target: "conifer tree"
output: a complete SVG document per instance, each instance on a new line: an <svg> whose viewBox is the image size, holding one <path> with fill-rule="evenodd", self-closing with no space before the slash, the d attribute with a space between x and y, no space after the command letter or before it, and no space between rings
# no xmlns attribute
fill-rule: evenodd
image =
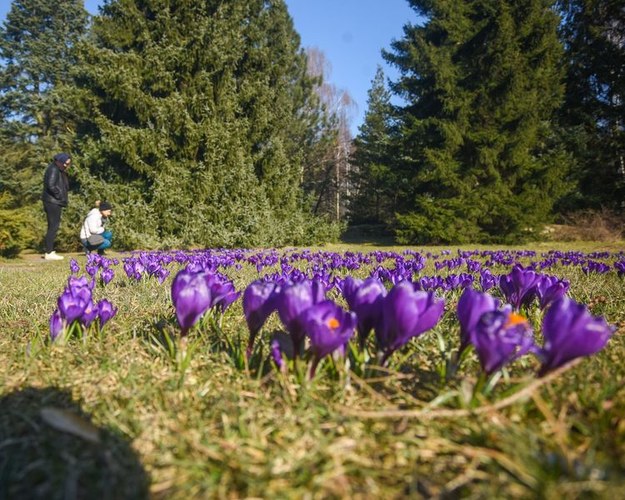
<svg viewBox="0 0 625 500"><path fill-rule="evenodd" d="M71 69L75 61L73 50L75 45L87 32L88 16L81 0L13 0L0 30L0 151L3 159L0 163L0 210L0 226L11 232L11 247L16 252L28 246L36 246L43 231L44 218L41 211L40 198L43 169L55 152L66 149L71 142L72 126L68 121L69 109L62 96L62 88L70 82ZM9 233L2 231L1 240Z"/></svg>
<svg viewBox="0 0 625 500"><path fill-rule="evenodd" d="M393 169L396 152L392 146L393 136L393 121L391 95L385 84L385 76L382 67L378 66L368 94L367 109L364 120L354 141L354 150L351 159L354 166L353 177L354 190L350 204L351 219L352 223L362 223L385 224L392 220L394 216L396 192L396 182Z"/></svg>
<svg viewBox="0 0 625 500"><path fill-rule="evenodd" d="M568 148L573 154L575 160L574 177L576 181L576 189L561 208L565 210L591 208L607 208L621 212L625 209L625 6L622 1L562 0L558 4L564 20L561 32L565 47L565 58L567 70L565 100L560 115L561 131Z"/></svg>
<svg viewBox="0 0 625 500"><path fill-rule="evenodd" d="M306 70L306 59L283 0L186 1L182 0L114 0L107 3L94 21L92 42L82 46L75 99L80 112L79 145L90 171L82 184L124 205L118 213L124 243L129 246L198 245L274 245L303 242L310 234L309 229L323 226L314 222L307 224L300 186L305 151L315 139L315 124L320 112Z"/></svg>
<svg viewBox="0 0 625 500"><path fill-rule="evenodd" d="M562 48L557 36L558 17L547 0L476 0L472 1L410 0L410 4L425 21L422 25L405 25L403 38L392 43L392 51L385 53L386 59L400 70L402 76L390 87L406 100L406 104L400 108L400 151L405 160L398 171L400 185L409 188L398 209L399 239L404 242L428 242L511 241L531 234L547 221L554 201L562 192L566 158L555 146L550 119L562 100L562 71L559 66Z"/></svg>

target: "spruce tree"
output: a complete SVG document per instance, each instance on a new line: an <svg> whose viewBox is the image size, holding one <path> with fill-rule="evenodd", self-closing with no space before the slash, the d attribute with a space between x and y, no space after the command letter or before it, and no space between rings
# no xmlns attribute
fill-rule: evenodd
<svg viewBox="0 0 625 500"><path fill-rule="evenodd" d="M606 208L621 212L625 208L625 8L622 1L561 0L559 7L564 19L561 34L566 49L565 58L567 68L565 101L560 112L561 133L575 160L574 177L577 189L561 205L561 210Z"/></svg>
<svg viewBox="0 0 625 500"><path fill-rule="evenodd" d="M78 143L90 172L82 180L85 187L119 202L118 219L122 240L127 246L200 245L275 245L304 242L315 224L307 225L300 187L305 150L314 140L314 126L318 113L311 80L306 75L306 58L283 0L186 1L182 0L119 0L108 2L94 21L92 41L82 47L75 97L81 120Z"/></svg>
<svg viewBox="0 0 625 500"><path fill-rule="evenodd" d="M404 26L404 37L392 44L392 51L385 54L386 59L400 70L401 75L391 88L407 101L400 109L401 154L405 159L399 171L399 186L407 188L399 207L399 241L454 243L477 241L510 241L534 234L548 218L554 201L562 192L566 156L555 146L550 119L563 98L562 71L559 66L562 48L557 36L558 17L547 0L462 0L410 0L410 4L425 21L422 25Z"/></svg>
<svg viewBox="0 0 625 500"><path fill-rule="evenodd" d="M385 77L383 68L379 65L368 93L367 110L358 134L354 141L354 151L350 159L354 167L353 174L354 190L350 204L351 222L357 224L361 223L386 224L394 218L396 190L396 182L393 169L396 152L392 146L393 136L393 118L391 100L391 95L385 84Z"/></svg>
<svg viewBox="0 0 625 500"><path fill-rule="evenodd" d="M11 247L16 252L28 246L38 246L45 222L40 203L43 170L54 154L69 147L72 140L72 124L68 120L70 109L62 96L64 87L71 81L70 73L75 62L74 46L85 35L88 24L88 15L81 0L14 0L0 29L0 150L3 160L0 164L0 213L0 226L10 232ZM8 232L2 230L1 240L7 236Z"/></svg>

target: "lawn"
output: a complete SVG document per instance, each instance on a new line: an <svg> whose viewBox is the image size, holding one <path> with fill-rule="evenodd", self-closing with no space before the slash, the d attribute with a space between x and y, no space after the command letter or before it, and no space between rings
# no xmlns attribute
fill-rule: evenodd
<svg viewBox="0 0 625 500"><path fill-rule="evenodd" d="M70 277L70 261L45 262L33 254L0 264L0 498L204 498L211 497L316 498L466 497L625 498L625 281L613 264L625 260L625 244L539 244L525 248L412 248L360 246L331 246L315 249L211 251L203 262L228 276L239 292L260 276L281 272L280 260L309 275L326 271L333 277L365 277L376 268L395 270L400 259L422 258L424 266L412 278L469 274L467 261L477 262L497 276L509 273L514 265L544 264L540 271L570 281L568 295L616 328L605 348L592 356L581 358L539 379L536 374L540 364L535 356L525 356L508 365L484 391L479 360L471 349L456 372L449 371L449 362L460 341L456 309L462 286L434 290L446 305L440 323L396 351L385 368L350 353L348 359L324 358L314 378L308 379L305 365L282 373L270 361L270 334L284 329L274 313L259 333L253 358L247 365L241 361L249 335L240 298L219 317L205 319L189 331L186 359L179 351L179 330L171 297L171 280L185 264L182 252L161 253L162 282L145 269L140 280L127 275L123 265L139 254L114 253L108 257L115 275L107 285L96 279L94 300L107 299L118 311L100 332L72 336L63 344L50 342L49 320ZM542 312L533 306L524 311L539 342ZM340 264L345 257L368 256L370 262L348 269ZM345 307L341 294L333 287L326 295ZM85 275L86 256L74 255L81 275Z"/></svg>

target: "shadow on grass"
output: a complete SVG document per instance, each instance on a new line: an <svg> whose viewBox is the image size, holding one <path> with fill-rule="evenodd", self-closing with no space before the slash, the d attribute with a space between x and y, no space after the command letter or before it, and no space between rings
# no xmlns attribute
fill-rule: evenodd
<svg viewBox="0 0 625 500"><path fill-rule="evenodd" d="M39 388L29 387L0 397L0 498L61 499L137 499L149 498L149 478L140 461L127 439L110 429L99 428L92 423L90 418L72 398L70 392L53 387Z"/></svg>

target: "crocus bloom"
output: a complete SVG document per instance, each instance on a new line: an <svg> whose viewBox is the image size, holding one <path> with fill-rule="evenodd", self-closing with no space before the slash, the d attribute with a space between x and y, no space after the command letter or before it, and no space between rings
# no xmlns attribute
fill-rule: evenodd
<svg viewBox="0 0 625 500"><path fill-rule="evenodd" d="M271 313L276 310L276 301L280 288L274 282L254 281L246 288L243 294L242 304L244 313L250 334L247 349L247 355L250 356L256 336Z"/></svg>
<svg viewBox="0 0 625 500"><path fill-rule="evenodd" d="M488 312L482 315L471 335L471 341L474 346L483 370L489 375L493 373L535 348L532 330L525 318L514 312L504 310Z"/></svg>
<svg viewBox="0 0 625 500"><path fill-rule="evenodd" d="M528 305L535 296L535 286L540 279L541 275L532 270L523 268L517 264L508 275L501 275L499 285L507 301L518 311L522 305Z"/></svg>
<svg viewBox="0 0 625 500"><path fill-rule="evenodd" d="M603 348L614 332L615 328L607 324L604 318L592 316L585 306L577 303L566 296L551 305L545 314L542 325L543 335L545 340L543 348L538 354L542 359L542 364L539 375L543 375L548 372L561 366L567 362L578 357L594 354Z"/></svg>
<svg viewBox="0 0 625 500"><path fill-rule="evenodd" d="M100 277L104 285L108 284L113 279L115 274L113 269L111 268L106 268L101 271Z"/></svg>
<svg viewBox="0 0 625 500"><path fill-rule="evenodd" d="M324 357L345 345L353 334L357 322L355 313L345 311L331 300L326 300L311 306L302 313L301 321L303 328L310 340L312 352L314 356L311 371L311 378L314 374L317 364Z"/></svg>
<svg viewBox="0 0 625 500"><path fill-rule="evenodd" d="M72 274L76 274L80 271L80 267L76 260L72 258L70 261L70 270Z"/></svg>
<svg viewBox="0 0 625 500"><path fill-rule="evenodd" d="M98 302L97 307L98 314L99 318L100 328L103 328L106 323L116 315L117 310L107 299L103 299Z"/></svg>
<svg viewBox="0 0 625 500"><path fill-rule="evenodd" d="M344 282L343 293L350 310L356 313L358 324L357 328L361 347L364 346L367 337L379 320L381 313L383 299L386 295L387 291L383 284L378 280L374 278L370 278L363 281L347 277Z"/></svg>
<svg viewBox="0 0 625 500"><path fill-rule="evenodd" d="M81 317L88 304L91 302L91 289L86 286L82 286L78 288L69 288L64 291L58 299L58 308L62 316L65 320L66 324L70 324L75 320Z"/></svg>
<svg viewBox="0 0 625 500"><path fill-rule="evenodd" d="M470 288L466 288L459 299L457 307L457 314L460 325L460 344L459 353L462 353L471 342L471 334L475 328L480 318L484 313L497 310L500 302L488 293L481 293Z"/></svg>
<svg viewBox="0 0 625 500"><path fill-rule="evenodd" d="M546 309L549 305L563 297L567 292L571 284L567 281L554 276L542 275L537 283L535 287L535 293L538 298L541 310Z"/></svg>
<svg viewBox="0 0 625 500"><path fill-rule="evenodd" d="M49 324L51 341L54 342L63 331L64 327L63 320L60 311L56 309L50 318Z"/></svg>
<svg viewBox="0 0 625 500"><path fill-rule="evenodd" d="M175 277L172 283L171 296L176 312L177 319L181 329L181 335L185 336L190 328L195 324L204 313L211 305L211 295L204 272L192 272L185 270L181 270Z"/></svg>
<svg viewBox="0 0 625 500"><path fill-rule="evenodd" d="M382 354L382 360L383 364L393 352L404 345L413 337L417 336L434 327L441 318L444 308L444 301L436 299L433 293L416 290L411 282L403 281L394 286L382 302L382 319L376 327L375 331L378 347Z"/></svg>
<svg viewBox="0 0 625 500"><path fill-rule="evenodd" d="M89 301L80 318L80 323L84 325L87 329L91 324L98 316L98 306L91 301Z"/></svg>
<svg viewBox="0 0 625 500"><path fill-rule="evenodd" d="M292 335L297 355L303 346L304 334L300 319L300 315L308 308L317 303L321 302L325 296L325 290L322 284L317 281L304 280L300 282L288 284L283 287L277 299L277 309L279 316L287 331Z"/></svg>
<svg viewBox="0 0 625 500"><path fill-rule="evenodd" d="M229 281L222 281L218 279L208 279L207 283L211 294L211 307L215 307L223 313L233 302L237 300L241 293L236 291L234 285Z"/></svg>
<svg viewBox="0 0 625 500"><path fill-rule="evenodd" d="M285 359L294 359L294 348L291 336L283 332L276 332L273 336L271 342L271 357L280 371L286 370Z"/></svg>

